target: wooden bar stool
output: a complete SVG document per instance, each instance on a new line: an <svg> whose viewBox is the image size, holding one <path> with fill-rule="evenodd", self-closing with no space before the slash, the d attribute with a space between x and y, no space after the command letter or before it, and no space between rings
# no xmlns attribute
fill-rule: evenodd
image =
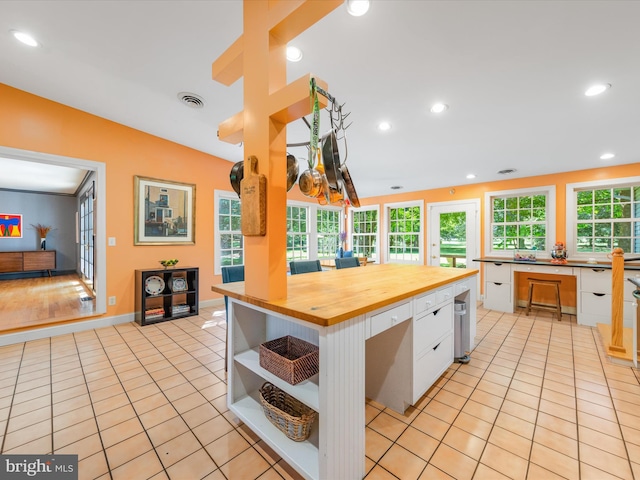
<svg viewBox="0 0 640 480"><path fill-rule="evenodd" d="M528 298L526 314L528 316L532 308L547 310L555 312L558 317L558 321L561 321L562 317L560 297L560 280L552 280L532 278L528 278L529 283ZM552 287L555 294L555 306L536 302L533 302L532 297L533 299L534 286L543 286Z"/></svg>

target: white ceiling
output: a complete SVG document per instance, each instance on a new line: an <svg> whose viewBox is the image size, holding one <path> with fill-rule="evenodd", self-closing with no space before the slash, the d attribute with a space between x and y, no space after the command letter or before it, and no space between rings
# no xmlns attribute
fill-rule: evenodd
<svg viewBox="0 0 640 480"><path fill-rule="evenodd" d="M405 192L503 179L496 171L509 168L518 169L510 178L640 162L640 34L640 1L482 1L372 0L371 10L359 19L338 8L292 42L304 51L303 61L287 66L290 81L310 72L328 82L330 92L351 112L352 127L348 130L349 168L360 197L391 193L391 185L402 185ZM228 88L211 80L211 64L242 32L242 2L237 0L193 1L105 1L3 0L0 4L0 82L235 162L250 154L240 146L226 144L215 138L218 124L242 109L242 80ZM177 93L187 91L205 98L205 109L193 110L179 103ZM35 50L18 43L10 33L11 28L28 31L43 44ZM288 143L307 141L309 129L300 121L289 126ZM588 85L601 82L612 83L612 88L598 97L583 96ZM429 113L429 106L438 100L451 106L440 116ZM388 119L393 129L383 134L376 130L377 122ZM611 150L617 157L605 163L598 156ZM306 158L306 148L291 148L293 155ZM477 179L467 181L466 174L475 172ZM329 128L325 117L320 130ZM4 168L0 183L8 177Z"/></svg>

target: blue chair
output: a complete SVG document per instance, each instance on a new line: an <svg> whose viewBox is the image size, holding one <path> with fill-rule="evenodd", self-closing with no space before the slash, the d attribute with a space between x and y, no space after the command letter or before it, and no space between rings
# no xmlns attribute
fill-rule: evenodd
<svg viewBox="0 0 640 480"><path fill-rule="evenodd" d="M343 258L348 258L353 257L353 251L344 251L343 254Z"/></svg>
<svg viewBox="0 0 640 480"><path fill-rule="evenodd" d="M319 260L310 260L308 261L290 261L290 271L292 275L296 274L300 274L319 271L323 271Z"/></svg>
<svg viewBox="0 0 640 480"><path fill-rule="evenodd" d="M222 279L223 283L230 283L244 281L245 279L245 270L243 265L239 266L226 266L221 268L222 274ZM225 310L227 322L229 321L228 314L228 297L224 295L225 306ZM225 371L227 371L228 365L227 355L225 350ZM227 342L228 340L228 323L227 325Z"/></svg>
<svg viewBox="0 0 640 480"><path fill-rule="evenodd" d="M344 258L336 258L335 261L336 269L350 268L355 267L359 267L360 265L359 261L357 257L348 257Z"/></svg>

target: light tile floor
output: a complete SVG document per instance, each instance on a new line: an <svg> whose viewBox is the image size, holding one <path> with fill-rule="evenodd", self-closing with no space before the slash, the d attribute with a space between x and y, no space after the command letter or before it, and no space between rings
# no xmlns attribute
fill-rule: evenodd
<svg viewBox="0 0 640 480"><path fill-rule="evenodd" d="M224 311L202 308L200 316L140 328L134 323L0 347L0 452L5 453L78 453L80 479L258 479L299 479L298 475L228 411L225 400L224 347L225 332ZM454 364L418 404L400 415L373 402L366 403L366 479L575 479L640 479L640 385L636 370L607 362L596 330L575 325L575 317L565 316L561 323L546 316L530 317L489 311L479 307L477 345L469 365Z"/></svg>

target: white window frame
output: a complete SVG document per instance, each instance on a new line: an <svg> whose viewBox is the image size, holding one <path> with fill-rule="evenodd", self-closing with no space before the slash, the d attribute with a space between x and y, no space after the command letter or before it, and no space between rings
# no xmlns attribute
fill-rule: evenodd
<svg viewBox="0 0 640 480"><path fill-rule="evenodd" d="M623 186L636 186L640 185L640 176L636 176L583 182L567 184L566 187L566 246L569 259L580 260L587 260L594 257L597 261L605 261L609 260L607 256L610 252L582 252L578 253L576 249L576 241L575 232L577 220L576 190L606 188L615 188Z"/></svg>
<svg viewBox="0 0 640 480"><path fill-rule="evenodd" d="M424 265L424 246L425 218L424 203L423 199L418 201L410 201L384 204L384 212L385 216L384 227L384 234L385 242L384 249L380 253L384 258L384 263L415 264ZM419 251L417 261L390 261L389 249L390 221L390 209L397 208L406 208L409 207L419 207L420 211L420 232L412 232L418 234L418 245Z"/></svg>
<svg viewBox="0 0 640 480"><path fill-rule="evenodd" d="M308 240L309 259L318 259L317 238L318 233L317 228L317 213L319 209L326 210L337 211L341 212L341 221L344 221L344 208L329 205L325 206L317 204L291 200L287 200L287 206L303 207L307 209ZM234 191L218 190L214 190L214 275L221 275L221 260L220 253L221 249L219 225L219 203L221 199L239 200L237 195ZM282 247L286 250L286 244ZM340 227L345 227L342 223Z"/></svg>
<svg viewBox="0 0 640 480"><path fill-rule="evenodd" d="M221 245L220 236L221 232L219 228L219 208L220 200L224 199L233 200L239 200L238 196L234 191L215 190L214 193L214 263L214 275L221 275L221 258L220 254L221 250Z"/></svg>
<svg viewBox="0 0 640 480"><path fill-rule="evenodd" d="M348 210L348 229L349 248L353 251L353 238L354 232L353 227L354 213L357 212L376 211L377 215L377 227L375 236L376 238L376 247L375 256L369 254L369 258L379 263L382 255L382 251L380 239L381 224L380 217L380 205L373 205L372 206L360 207L353 207Z"/></svg>
<svg viewBox="0 0 640 480"><path fill-rule="evenodd" d="M344 209L340 207L326 206L320 206L316 205L313 215L314 215L314 222L316 231L314 245L315 243L316 257L321 260L326 259L330 259L335 258L337 250L340 245L339 233L344 231ZM317 217L319 211L325 211L338 212L338 219L339 229L337 235L337 246L335 251L328 257L320 256L318 250L318 238L320 234L318 231L318 221Z"/></svg>
<svg viewBox="0 0 640 480"><path fill-rule="evenodd" d="M494 197L511 196L531 196L537 194L544 194L547 196L546 205L547 210L546 215L546 241L544 251L538 250L536 255L540 258L550 258L550 251L556 242L556 189L555 185L544 186L500 191L485 192L485 220L484 224L485 234L485 242L484 246L485 256L504 257L508 257L513 258L514 250L493 250L492 221L492 206Z"/></svg>

